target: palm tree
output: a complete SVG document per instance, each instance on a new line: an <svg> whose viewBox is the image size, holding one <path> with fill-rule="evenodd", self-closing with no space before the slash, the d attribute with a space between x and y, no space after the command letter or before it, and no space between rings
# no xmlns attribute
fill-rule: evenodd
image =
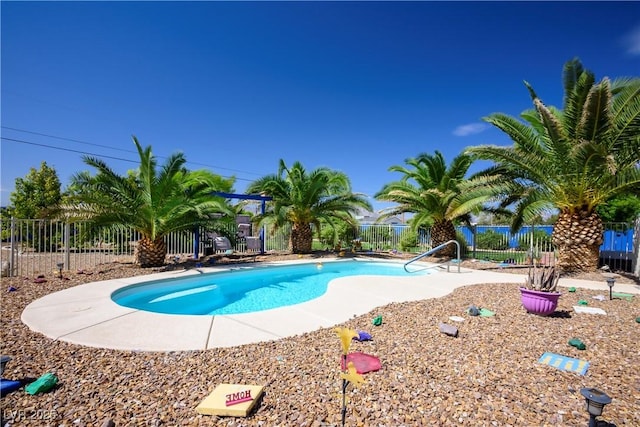
<svg viewBox="0 0 640 427"><path fill-rule="evenodd" d="M169 156L161 169L157 170L157 163L150 146L143 149L134 135L133 139L139 155L140 167L126 176L117 175L102 159L87 156L83 157L84 163L97 169L97 174L93 177L87 172L81 172L74 175L71 182L73 202L66 207L67 216L73 216L89 220L93 225L132 228L141 234L135 253L135 262L144 267L160 266L164 264L167 251L164 237L171 232L191 230L213 220L221 215L233 215L233 211L222 197L213 197L211 193L215 191L230 191L233 182L204 170L188 171L184 166L186 160L181 152Z"/></svg>
<svg viewBox="0 0 640 427"><path fill-rule="evenodd" d="M389 171L403 173L401 180L386 184L374 197L379 200L393 202L398 205L383 210L380 219L406 213L412 213L411 227L415 232L421 227L430 227L433 248L456 238L455 223L462 222L470 223L471 214L479 211L484 204L491 200L490 194L477 185L476 181L465 178L473 160L471 156L464 154L457 155L448 167L442 154L436 150L434 155L423 153L414 158L405 159L406 166L397 165L390 167ZM456 256L455 247L447 246L439 252L445 256Z"/></svg>
<svg viewBox="0 0 640 427"><path fill-rule="evenodd" d="M323 167L318 168L308 173L300 162L295 162L289 169L284 161L280 158L278 173L260 178L248 186L247 194L265 194L273 198L264 215L257 215L254 219L261 225L267 223L274 225L274 231L286 225L291 225L291 233L289 241L289 249L294 253L311 253L313 237L312 224L320 235L320 221L322 220L334 228L339 220L355 224L354 214L358 208L373 209L364 195L352 192L350 181L344 173Z"/></svg>
<svg viewBox="0 0 640 427"><path fill-rule="evenodd" d="M593 73L584 69L578 58L565 63L563 72L564 86L563 110L546 106L526 81L535 108L520 115L525 122L501 113L493 114L483 119L505 132L513 142L512 146L485 145L469 148L467 152L483 159L495 161L495 165L483 172L498 178L506 186L497 191L502 194L503 205L514 207L513 232L540 213L558 210L558 218L554 226L552 240L558 251L558 267L567 272L596 270L598 263L599 247L603 240L603 222L595 209L615 196L640 191L640 78L620 78L612 81L606 77L596 83Z"/></svg>

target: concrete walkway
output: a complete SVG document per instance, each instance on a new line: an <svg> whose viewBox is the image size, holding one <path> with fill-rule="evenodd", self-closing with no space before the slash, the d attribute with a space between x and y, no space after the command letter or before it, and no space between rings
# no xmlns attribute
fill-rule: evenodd
<svg viewBox="0 0 640 427"><path fill-rule="evenodd" d="M433 274L408 277L355 276L336 279L329 283L326 293L319 298L300 304L251 313L209 316L203 315L174 315L153 313L120 306L111 300L111 294L117 289L145 281L168 278L177 278L199 273L195 271L178 271L84 284L48 295L29 304L22 313L22 321L31 329L53 339L93 347L128 350L153 351L184 351L236 346L251 343L274 340L340 324L355 316L365 314L380 306L395 302L402 302L441 297L462 286L487 283L523 283L525 275L475 270L461 269L459 274L456 266L448 272L440 268L433 268ZM571 279L560 279L560 286L568 287L572 286L600 290L608 295L609 289L604 281L600 283ZM640 294L640 285L615 284L614 291ZM224 271L224 268L201 268L203 272Z"/></svg>

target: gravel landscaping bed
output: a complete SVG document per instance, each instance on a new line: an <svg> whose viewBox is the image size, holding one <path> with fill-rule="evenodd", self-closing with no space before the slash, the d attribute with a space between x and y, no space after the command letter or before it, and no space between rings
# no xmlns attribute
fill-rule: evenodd
<svg viewBox="0 0 640 427"><path fill-rule="evenodd" d="M640 324L634 320L640 315L640 294L629 300L598 301L592 297L602 292L580 289L573 293L563 291L557 311L548 318L529 314L521 306L518 285L495 283L460 288L444 298L385 305L341 325L371 333L373 341L352 343L352 351L362 351L380 357L382 370L365 375L365 384L350 389L346 426L587 426L589 418L579 389L592 386L606 392L614 401L604 409L603 419L619 426L640 426ZM119 426L340 426L340 342L331 327L271 342L202 351L176 352L144 352L97 349L55 341L29 330L20 320L22 310L30 302L49 293L88 282L153 273L161 270L194 267L193 261L154 269L141 269L129 264L106 264L89 271L65 272L62 279L51 273L39 284L34 277L2 278L1 353L12 357L2 377L10 380L34 379L49 371L61 380L51 392L31 396L20 389L2 398L2 417L13 426L99 426L109 419ZM195 407L220 383L264 384L266 393L257 409L248 419L198 415ZM584 376L537 362L545 351L589 361L589 368ZM268 255L245 258L240 256L218 257L218 263L261 261L302 257ZM608 315L576 314L571 307L586 299L590 306L604 309ZM471 304L496 312L494 317L470 317L464 312ZM441 333L438 328L440 321L455 325L460 330L457 339ZM587 344L583 352L567 343L575 337ZM497 266L465 262L463 267L493 269ZM620 274L616 283L634 283L634 279ZM381 314L384 322L379 326L372 325L372 319ZM464 316L464 322L451 322L450 316ZM587 278L603 280L600 272Z"/></svg>

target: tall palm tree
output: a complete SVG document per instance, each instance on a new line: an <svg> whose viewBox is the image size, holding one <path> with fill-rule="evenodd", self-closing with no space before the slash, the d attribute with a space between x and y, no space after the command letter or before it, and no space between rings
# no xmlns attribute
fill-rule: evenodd
<svg viewBox="0 0 640 427"><path fill-rule="evenodd" d="M568 272L596 270L598 263L599 247L603 240L603 223L595 208L617 195L640 192L640 79L636 77L611 80L605 77L597 83L592 72L585 70L578 58L565 63L563 72L564 88L563 109L558 109L544 104L526 81L535 108L524 112L521 116L524 122L502 113L493 114L483 119L505 132L514 143L511 147L487 145L469 148L468 153L496 163L484 172L498 178L508 186L501 189L503 205L514 207L513 232L537 215L546 211L558 210L558 218L554 226L552 240L558 251L558 267Z"/></svg>
<svg viewBox="0 0 640 427"><path fill-rule="evenodd" d="M143 267L162 266L165 261L167 250L164 237L171 232L189 230L211 221L220 214L233 215L233 211L222 197L213 197L211 193L215 191L230 191L233 183L205 170L189 171L184 167L186 160L181 152L169 156L164 164L158 171L156 159L150 146L143 149L134 135L133 140L138 152L140 161L139 168L124 176L118 175L101 159L88 156L83 157L84 162L98 171L94 177L87 172L81 172L72 176L73 202L66 207L67 215L88 219L93 225L132 228L141 234L135 253L135 261Z"/></svg>
<svg viewBox="0 0 640 427"><path fill-rule="evenodd" d="M337 219L355 225L354 213L360 208L373 209L364 195L352 192L350 181L344 173L324 167L317 168L308 173L300 162L295 162L290 168L280 159L278 173L262 177L250 184L247 189L248 194L265 194L273 198L265 214L253 218L260 224L271 223L275 230L286 225L291 225L289 248L293 253L311 253L313 237L312 224L320 235L320 221L323 220L332 227L336 227Z"/></svg>
<svg viewBox="0 0 640 427"><path fill-rule="evenodd" d="M456 238L456 222L470 222L471 214L479 211L484 204L491 200L490 192L480 191L484 187L478 187L476 181L465 178L473 160L469 155L461 154L454 158L448 168L443 155L436 150L434 155L423 153L414 158L405 159L406 166L398 165L392 166L388 170L404 174L400 180L386 184L374 197L379 200L394 202L395 206L383 210L380 219L406 213L415 214L410 222L413 231L423 227L430 227L433 248ZM456 256L455 247L449 245L438 252L445 256Z"/></svg>

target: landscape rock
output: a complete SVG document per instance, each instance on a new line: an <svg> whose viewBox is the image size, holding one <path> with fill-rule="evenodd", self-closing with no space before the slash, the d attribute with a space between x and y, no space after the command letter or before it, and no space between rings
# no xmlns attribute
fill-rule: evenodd
<svg viewBox="0 0 640 427"><path fill-rule="evenodd" d="M365 384L347 389L347 426L383 426L585 426L590 422L579 389L594 385L614 399L599 419L621 426L640 427L640 378L638 350L640 298L599 301L591 298L601 292L578 287L576 293L564 293L554 314L546 317L529 314L522 307L517 284L489 283L456 289L444 298L389 304L336 325L361 330L371 326L371 319L379 313L384 313L384 325L376 328L374 341L353 342L351 350L375 354L382 361L383 369L365 375ZM32 396L18 390L3 397L3 418L13 426L100 426L109 421L116 425L284 427L341 425L340 343L331 327L275 341L202 351L168 352L124 351L85 347L60 341L33 332L19 320L24 307L41 296L83 283L148 274L169 269L195 268L194 262L144 270L129 264L105 264L82 273L66 272L67 281L48 273L45 283L33 283L33 277L2 278L4 289L13 285L20 292L3 292L0 337L2 352L12 357L2 376L11 380L37 377L43 372L54 372L62 381L50 392ZM196 414L195 408L219 383L264 384L266 393L259 407L247 418L234 419ZM434 326L472 304L497 310L499 317L468 317L464 323L464 340L449 340ZM543 352L554 352L591 362L585 377L537 363ZM607 317L574 313L572 309L582 299L588 299L593 307L606 309ZM588 337L589 347L582 351L566 344L573 336ZM216 257L216 263L242 262L238 257ZM28 415L25 420L10 420L11 413ZM274 259L267 255L254 257L258 262ZM27 417L36 413L41 419Z"/></svg>

